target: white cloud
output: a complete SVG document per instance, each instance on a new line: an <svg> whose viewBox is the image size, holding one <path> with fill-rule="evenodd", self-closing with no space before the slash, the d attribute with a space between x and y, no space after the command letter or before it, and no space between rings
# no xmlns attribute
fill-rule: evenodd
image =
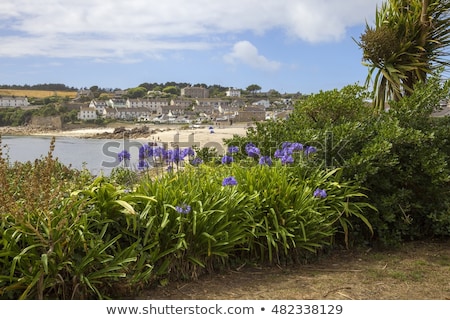
<svg viewBox="0 0 450 320"><path fill-rule="evenodd" d="M259 54L258 49L254 45L247 41L240 41L234 44L232 52L224 56L225 61L232 64L236 63L241 62L252 67L256 69L260 69L268 71L276 71L281 67L281 63L275 61L271 61L262 55Z"/></svg>
<svg viewBox="0 0 450 320"><path fill-rule="evenodd" d="M3 44L0 48L0 56L42 55L63 57L86 56L98 58L176 49L203 50L220 44L220 38L249 31L260 34L275 28L284 29L289 36L311 42L338 40L345 34L346 28L356 24L364 23L366 18L374 16L376 6L381 0L273 0L230 0L226 1L192 0L187 2L183 0L152 1L144 0L114 1L86 0L51 0L41 1L19 0L3 0L0 5L0 40ZM207 41L216 36L218 42Z"/></svg>

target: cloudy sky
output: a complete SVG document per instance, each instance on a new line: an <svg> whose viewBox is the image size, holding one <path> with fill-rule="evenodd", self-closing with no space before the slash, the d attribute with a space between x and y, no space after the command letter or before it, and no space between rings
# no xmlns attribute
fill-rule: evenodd
<svg viewBox="0 0 450 320"><path fill-rule="evenodd" d="M293 92L310 93L337 88L354 83L363 84L368 70L361 65L362 52L354 42L364 31L366 20L369 24L373 22L377 5L381 4L381 0L181 0L107 0L1 0L0 5L0 84L19 84L60 83L79 88L97 85L103 88L132 88L144 82L164 83L168 81L213 84L244 89L250 84L258 84L265 91L274 89L282 93Z"/></svg>

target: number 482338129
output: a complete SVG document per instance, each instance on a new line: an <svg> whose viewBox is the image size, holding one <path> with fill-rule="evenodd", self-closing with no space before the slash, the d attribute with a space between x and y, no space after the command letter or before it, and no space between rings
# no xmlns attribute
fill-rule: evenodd
<svg viewBox="0 0 450 320"><path fill-rule="evenodd" d="M277 314L305 314L303 315L310 314L334 314L338 315L343 313L343 309L342 305L326 304L328 305L318 304L298 304L296 305L274 305L271 312Z"/></svg>

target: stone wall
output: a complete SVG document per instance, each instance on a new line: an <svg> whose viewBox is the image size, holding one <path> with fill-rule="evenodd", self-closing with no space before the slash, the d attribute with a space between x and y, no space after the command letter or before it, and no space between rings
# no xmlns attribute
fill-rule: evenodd
<svg viewBox="0 0 450 320"><path fill-rule="evenodd" d="M31 126L36 128L49 129L54 129L61 130L63 126L63 122L61 117L59 116L46 116L48 117L40 116L33 116L31 120Z"/></svg>

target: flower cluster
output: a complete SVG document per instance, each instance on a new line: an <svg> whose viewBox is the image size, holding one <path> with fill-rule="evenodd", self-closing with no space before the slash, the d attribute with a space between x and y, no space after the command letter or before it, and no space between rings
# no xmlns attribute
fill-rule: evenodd
<svg viewBox="0 0 450 320"><path fill-rule="evenodd" d="M239 152L239 147L235 146L229 146L228 148L228 152L231 153L235 153Z"/></svg>
<svg viewBox="0 0 450 320"><path fill-rule="evenodd" d="M191 206L186 204L181 204L183 205L177 206L175 207L176 211L183 214L187 214L191 212Z"/></svg>
<svg viewBox="0 0 450 320"><path fill-rule="evenodd" d="M256 147L253 143L247 143L245 147L245 150L248 156L254 158L260 156L260 149Z"/></svg>
<svg viewBox="0 0 450 320"><path fill-rule="evenodd" d="M130 160L131 156L129 152L125 150L122 151L118 153L118 158L119 162L121 162L125 160Z"/></svg>
<svg viewBox="0 0 450 320"><path fill-rule="evenodd" d="M224 164L229 164L233 162L234 160L232 156L228 155L224 155L221 160L221 163Z"/></svg>
<svg viewBox="0 0 450 320"><path fill-rule="evenodd" d="M273 163L272 158L269 156L261 156L259 160L259 164L262 165L266 165L271 166Z"/></svg>
<svg viewBox="0 0 450 320"><path fill-rule="evenodd" d="M318 151L317 150L315 147L311 146L307 146L304 151L305 155L307 156Z"/></svg>
<svg viewBox="0 0 450 320"><path fill-rule="evenodd" d="M202 162L203 164L203 160L199 157L194 158L191 162L191 163L193 166L197 166L201 164Z"/></svg>
<svg viewBox="0 0 450 320"><path fill-rule="evenodd" d="M326 198L327 196L327 194L325 190L317 188L314 192L313 195L314 197L319 198Z"/></svg>
<svg viewBox="0 0 450 320"><path fill-rule="evenodd" d="M286 165L295 163L295 154L303 154L307 156L317 152L316 148L312 146L304 146L303 144L296 142L283 142L280 148L276 150L273 156L280 160L281 164ZM259 159L258 163L261 165L266 165L271 166L273 163L271 156L261 155L260 149L253 143L250 142L245 145L245 152L248 157L255 159ZM233 163L234 159L232 155L239 152L239 148L235 146L229 146L227 154L222 157L222 164L228 164Z"/></svg>
<svg viewBox="0 0 450 320"><path fill-rule="evenodd" d="M138 169L145 169L149 167L155 163L162 163L165 161L171 169L175 163L177 165L187 157L191 157L195 155L195 151L191 148L183 148L185 149L176 148L167 150L162 147L155 144L149 144L139 147L139 156Z"/></svg>
<svg viewBox="0 0 450 320"><path fill-rule="evenodd" d="M316 148L312 146L304 146L300 143L296 142L283 142L281 146L281 149L277 149L274 154L274 157L280 159L281 163L285 165L288 164L294 163L294 153L299 152L303 151L303 153L307 156L318 151L317 150Z"/></svg>
<svg viewBox="0 0 450 320"><path fill-rule="evenodd" d="M231 176L224 178L222 182L222 186L228 186L237 185L237 181L234 176Z"/></svg>

